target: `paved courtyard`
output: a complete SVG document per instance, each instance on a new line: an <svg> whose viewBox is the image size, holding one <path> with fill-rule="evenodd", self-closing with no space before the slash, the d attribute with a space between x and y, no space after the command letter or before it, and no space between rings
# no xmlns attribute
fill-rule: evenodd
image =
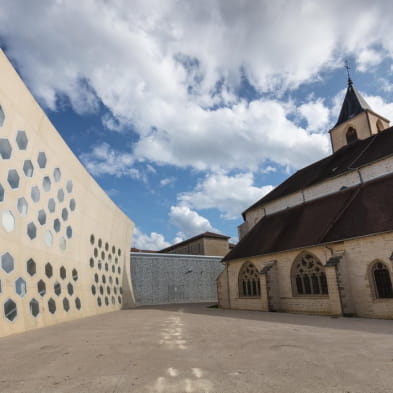
<svg viewBox="0 0 393 393"><path fill-rule="evenodd" d="M0 339L0 392L96 392L120 393L125 392L197 392L226 393L234 392L305 393L376 393L393 391L393 321L323 317L287 314L221 310L203 305L180 305L143 308L106 314Z"/></svg>

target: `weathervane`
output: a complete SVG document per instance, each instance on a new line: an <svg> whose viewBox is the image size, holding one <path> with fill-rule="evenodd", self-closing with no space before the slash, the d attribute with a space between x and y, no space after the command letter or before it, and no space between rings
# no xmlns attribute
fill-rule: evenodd
<svg viewBox="0 0 393 393"><path fill-rule="evenodd" d="M348 77L348 85L352 85L352 81L350 77L350 72L348 71L352 68L349 65L348 61L346 59L345 61L345 65L344 67L346 68Z"/></svg>

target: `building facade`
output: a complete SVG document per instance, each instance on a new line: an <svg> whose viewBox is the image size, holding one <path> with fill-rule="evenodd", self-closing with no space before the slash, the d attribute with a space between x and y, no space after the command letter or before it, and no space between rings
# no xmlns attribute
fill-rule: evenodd
<svg viewBox="0 0 393 393"><path fill-rule="evenodd" d="M390 191L393 186L393 128L389 128L389 121L372 110L349 78L347 91L337 123L330 131L333 154L297 172L252 206L243 213L244 222L239 228L239 243L224 259L226 266L217 281L219 303L221 307L267 311L280 311L336 315L354 315L379 318L393 318L393 208Z"/></svg>
<svg viewBox="0 0 393 393"><path fill-rule="evenodd" d="M179 254L198 255L219 256L223 256L227 254L233 246L229 242L229 237L220 234L209 232L204 233L200 234L181 242L168 247L160 251L160 253Z"/></svg>
<svg viewBox="0 0 393 393"><path fill-rule="evenodd" d="M129 251L134 226L131 220L116 206L88 173L65 143L30 93L4 54L0 51L0 275L0 336L3 336L74 319L135 306L129 268Z"/></svg>

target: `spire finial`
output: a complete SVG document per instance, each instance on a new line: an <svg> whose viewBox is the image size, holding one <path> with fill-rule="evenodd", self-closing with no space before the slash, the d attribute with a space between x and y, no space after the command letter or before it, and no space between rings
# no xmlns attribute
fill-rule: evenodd
<svg viewBox="0 0 393 393"><path fill-rule="evenodd" d="M344 67L346 68L348 77L348 86L351 86L352 85L352 81L350 77L350 72L348 71L352 68L349 65L348 60L345 60L345 65Z"/></svg>

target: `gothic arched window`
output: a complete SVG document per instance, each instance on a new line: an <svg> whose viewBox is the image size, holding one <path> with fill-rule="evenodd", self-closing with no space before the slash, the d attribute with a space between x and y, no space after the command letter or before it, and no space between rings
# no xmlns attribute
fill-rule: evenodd
<svg viewBox="0 0 393 393"><path fill-rule="evenodd" d="M393 291L390 273L387 267L384 263L380 262L375 262L372 268L372 274L374 282L375 288L375 293L377 298L393 298Z"/></svg>
<svg viewBox="0 0 393 393"><path fill-rule="evenodd" d="M346 133L346 136L347 144L350 144L357 141L358 139L357 133L355 129L352 127L350 127Z"/></svg>
<svg viewBox="0 0 393 393"><path fill-rule="evenodd" d="M379 118L376 124L378 132L379 132L383 131L384 127L383 128L383 124L382 122Z"/></svg>
<svg viewBox="0 0 393 393"><path fill-rule="evenodd" d="M238 279L239 297L259 297L261 292L260 287L259 274L254 264L250 262L245 262L240 270Z"/></svg>
<svg viewBox="0 0 393 393"><path fill-rule="evenodd" d="M319 260L313 255L309 253L302 253L296 258L292 268L291 276L293 292L296 295L328 295L328 289L326 276L324 268Z"/></svg>

